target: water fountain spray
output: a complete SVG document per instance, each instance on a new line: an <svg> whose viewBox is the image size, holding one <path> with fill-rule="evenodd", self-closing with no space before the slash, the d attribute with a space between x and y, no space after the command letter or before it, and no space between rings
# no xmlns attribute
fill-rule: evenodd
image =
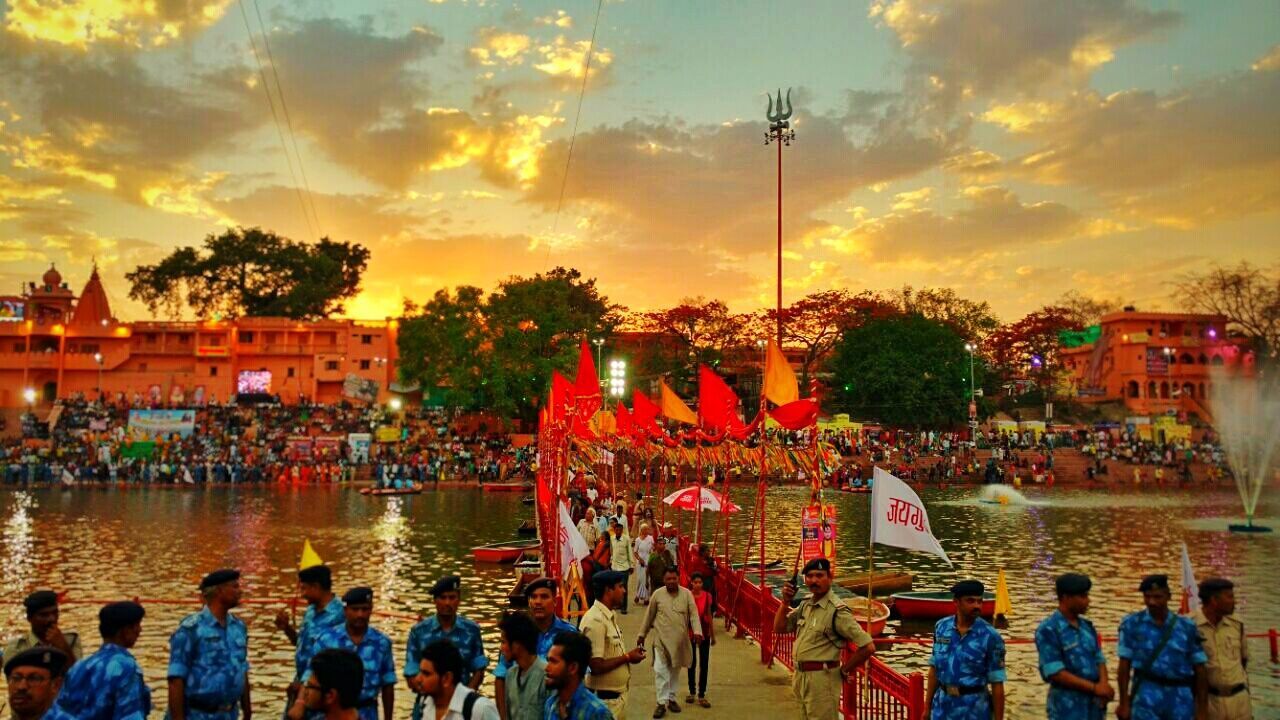
<svg viewBox="0 0 1280 720"><path fill-rule="evenodd" d="M1270 528L1254 525L1253 519L1262 489L1274 467L1277 447L1280 443L1280 395L1274 378L1266 377L1248 378L1222 370L1216 370L1213 375L1211 405L1215 424L1245 510L1246 523L1229 525L1232 532L1270 532Z"/></svg>

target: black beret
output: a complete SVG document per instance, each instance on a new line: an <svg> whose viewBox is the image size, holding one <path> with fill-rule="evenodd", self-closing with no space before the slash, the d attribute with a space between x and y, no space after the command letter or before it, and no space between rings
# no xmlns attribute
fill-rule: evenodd
<svg viewBox="0 0 1280 720"><path fill-rule="evenodd" d="M1084 595L1088 594L1091 588L1091 579L1086 575L1075 573L1066 573L1058 577L1055 582L1056 593L1060 596L1069 595Z"/></svg>
<svg viewBox="0 0 1280 720"><path fill-rule="evenodd" d="M1139 586L1139 591L1144 593L1154 589L1162 589L1166 591L1170 589L1168 583L1167 575L1161 574L1155 574L1144 577Z"/></svg>
<svg viewBox="0 0 1280 720"><path fill-rule="evenodd" d="M963 580L956 583L951 587L951 591L954 597L959 598L964 597L983 596L985 588L982 582L975 580Z"/></svg>
<svg viewBox="0 0 1280 720"><path fill-rule="evenodd" d="M362 586L349 589L342 597L343 604L372 604L374 593L372 588Z"/></svg>
<svg viewBox="0 0 1280 720"><path fill-rule="evenodd" d="M58 602L58 597L57 593L51 590L38 590L29 594L24 600L24 604L28 616L47 608L57 606Z"/></svg>
<svg viewBox="0 0 1280 720"><path fill-rule="evenodd" d="M558 584L556 580L548 577L539 577L526 585L524 592L526 597L531 595L536 590L545 588L555 595L558 590Z"/></svg>
<svg viewBox="0 0 1280 720"><path fill-rule="evenodd" d="M5 663L3 669L5 677L8 678L17 667L31 667L42 668L49 671L52 678L60 678L69 661L64 653L56 649L48 647L34 647L16 654Z"/></svg>
<svg viewBox="0 0 1280 720"><path fill-rule="evenodd" d="M1198 595L1202 602L1206 602L1216 594L1222 591L1234 589L1234 585L1230 580L1222 578L1207 578L1198 585Z"/></svg>
<svg viewBox="0 0 1280 720"><path fill-rule="evenodd" d="M810 560L803 566L802 574L806 574L814 570L821 570L830 574L831 568L830 560L824 557L819 557Z"/></svg>
<svg viewBox="0 0 1280 720"><path fill-rule="evenodd" d="M203 590L239 579L241 575L239 571L234 569L220 569L210 573L203 578L200 584L200 589Z"/></svg>
<svg viewBox="0 0 1280 720"><path fill-rule="evenodd" d="M459 576L453 575L449 575L443 577L436 581L430 592L434 597L447 592L460 592L461 584L461 580Z"/></svg>
<svg viewBox="0 0 1280 720"><path fill-rule="evenodd" d="M627 574L619 571L609 570L595 573L592 577L593 586L599 589L611 588L627 580Z"/></svg>
<svg viewBox="0 0 1280 720"><path fill-rule="evenodd" d="M125 628L140 622L145 615L145 610L140 604L129 601L124 601L107 604L99 611L99 625L100 633L106 638Z"/></svg>
<svg viewBox="0 0 1280 720"><path fill-rule="evenodd" d="M298 577L300 582L310 584L331 582L331 571L326 565L316 565L299 570Z"/></svg>

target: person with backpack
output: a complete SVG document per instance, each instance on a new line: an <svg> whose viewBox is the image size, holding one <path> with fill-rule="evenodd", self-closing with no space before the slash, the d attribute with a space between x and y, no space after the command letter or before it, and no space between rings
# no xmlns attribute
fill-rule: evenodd
<svg viewBox="0 0 1280 720"><path fill-rule="evenodd" d="M414 690L423 698L422 717L443 720L501 720L495 701L481 695L462 683L464 664L461 652L449 639L437 639L421 650L418 672L410 680ZM448 707L442 718L436 711L439 707Z"/></svg>
<svg viewBox="0 0 1280 720"><path fill-rule="evenodd" d="M1143 594L1145 609L1126 616L1120 624L1117 651L1119 657L1118 688L1120 699L1117 715L1121 720L1188 720L1205 717L1207 702L1205 665L1208 659L1201 645L1197 627L1192 619L1169 612L1168 604L1171 594L1166 575L1150 575L1142 580L1138 590Z"/></svg>

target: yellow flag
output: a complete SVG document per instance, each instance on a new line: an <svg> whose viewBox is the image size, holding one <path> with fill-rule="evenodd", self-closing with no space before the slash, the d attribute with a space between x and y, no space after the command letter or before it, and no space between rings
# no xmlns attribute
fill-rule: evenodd
<svg viewBox="0 0 1280 720"><path fill-rule="evenodd" d="M779 406L799 400L798 382L793 371L775 340L769 339L766 361L764 383L765 395L768 400Z"/></svg>
<svg viewBox="0 0 1280 720"><path fill-rule="evenodd" d="M660 380L660 404L662 415L667 418L693 425L698 425L697 415L666 385L665 380Z"/></svg>
<svg viewBox="0 0 1280 720"><path fill-rule="evenodd" d="M319 555L315 551L310 544L308 539L304 539L304 545L302 551L298 569L301 570L311 567L323 565L323 561Z"/></svg>
<svg viewBox="0 0 1280 720"><path fill-rule="evenodd" d="M1012 607L1004 570L1000 569L998 573L994 614L1008 617L1012 615Z"/></svg>
<svg viewBox="0 0 1280 720"><path fill-rule="evenodd" d="M602 410L592 417L589 426L596 435L603 438L609 435L613 435L617 433L617 424L615 415L612 411Z"/></svg>

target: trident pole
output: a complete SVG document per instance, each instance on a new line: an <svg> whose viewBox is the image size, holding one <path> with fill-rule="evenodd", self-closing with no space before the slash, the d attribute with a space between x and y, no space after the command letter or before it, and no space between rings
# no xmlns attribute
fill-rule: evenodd
<svg viewBox="0 0 1280 720"><path fill-rule="evenodd" d="M782 310L782 284L783 260L782 253L783 203L782 186L783 182L782 169L783 145L789 146L795 138L795 132L790 127L789 121L793 113L789 88L786 95L785 108L781 90L777 90L776 105L774 97L769 97L769 106L767 112L769 127L765 134L765 145L772 143L777 144L777 228L776 251L776 341L781 348L783 323Z"/></svg>

